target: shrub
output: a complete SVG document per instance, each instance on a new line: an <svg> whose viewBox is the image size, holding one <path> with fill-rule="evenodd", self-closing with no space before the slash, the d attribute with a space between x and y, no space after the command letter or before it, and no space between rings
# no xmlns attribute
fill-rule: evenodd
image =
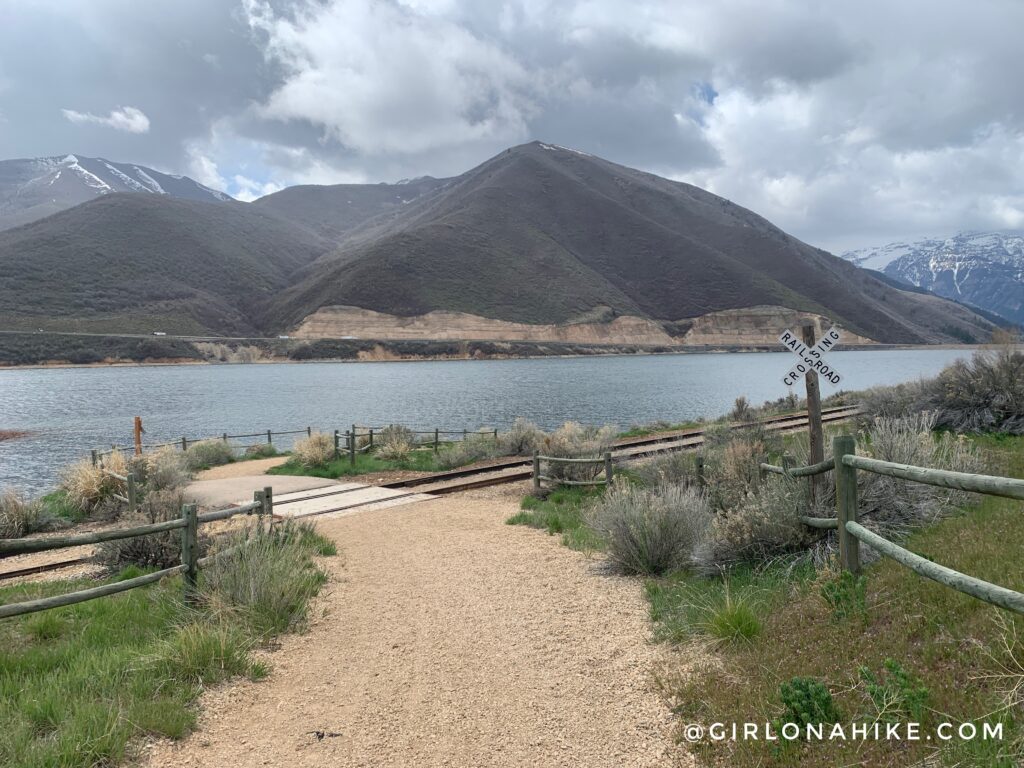
<svg viewBox="0 0 1024 768"><path fill-rule="evenodd" d="M977 352L970 361L958 360L941 372L928 388L927 406L935 411L937 426L963 432L1001 432L1013 434L1024 434L1024 354L1009 346L1000 349Z"/></svg>
<svg viewBox="0 0 1024 768"><path fill-rule="evenodd" d="M748 421L752 418L753 414L750 404L746 397L740 396L735 399L734 407L729 416L733 421L742 422Z"/></svg>
<svg viewBox="0 0 1024 768"><path fill-rule="evenodd" d="M632 574L657 575L689 566L695 549L707 532L712 516L705 496L694 489L676 485L662 487L654 490L625 486L612 487L587 514L587 525L606 541L610 561L620 572Z"/></svg>
<svg viewBox="0 0 1024 768"><path fill-rule="evenodd" d="M493 432L487 431L469 434L465 439L439 450L436 459L437 464L443 469L450 469L501 455L501 449L493 437Z"/></svg>
<svg viewBox="0 0 1024 768"><path fill-rule="evenodd" d="M887 535L904 535L909 528L935 521L951 514L968 501L969 496L965 492L941 488L865 472L858 472L859 516L865 520L864 524ZM862 443L865 447L864 452L874 458L897 463L939 468L962 472L979 472L983 464L974 447L963 438L947 433L936 435L932 432L935 422L932 414L918 414L896 419L879 418L875 420Z"/></svg>
<svg viewBox="0 0 1024 768"><path fill-rule="evenodd" d="M66 493L68 502L81 512L87 514L94 510L114 493L125 493L124 484L102 470L101 466L93 466L89 460L82 460L64 469L61 474L60 483L61 487ZM124 476L128 471L128 462L120 451L116 450L103 458L101 465L111 472Z"/></svg>
<svg viewBox="0 0 1024 768"><path fill-rule="evenodd" d="M930 692L920 679L909 672L896 660L889 658L884 661L884 674L877 676L866 666L859 667L859 677L865 688L865 692L874 710L874 720L882 722L897 722L910 721L921 722L924 718Z"/></svg>
<svg viewBox="0 0 1024 768"><path fill-rule="evenodd" d="M324 467L335 458L335 452L333 436L320 432L314 432L309 436L296 441L293 448L293 455L297 461L305 467L309 468Z"/></svg>
<svg viewBox="0 0 1024 768"><path fill-rule="evenodd" d="M643 462L632 467L632 471L642 485L652 488L663 485L690 485L696 483L695 456L685 452L677 451Z"/></svg>
<svg viewBox="0 0 1024 768"><path fill-rule="evenodd" d="M825 581L821 587L821 593L830 609L833 619L842 620L855 615L865 619L867 615L866 600L866 576L856 576L848 571L843 571L836 577Z"/></svg>
<svg viewBox="0 0 1024 768"><path fill-rule="evenodd" d="M45 516L41 504L27 500L11 488L0 492L0 538L18 538L38 530L42 527L45 520Z"/></svg>
<svg viewBox="0 0 1024 768"><path fill-rule="evenodd" d="M412 446L415 442L416 437L413 431L409 428L405 426L397 424L390 424L382 429L379 434L375 434L375 442L379 440L380 444L395 443L404 443Z"/></svg>
<svg viewBox="0 0 1024 768"><path fill-rule="evenodd" d="M779 476L771 476L761 485L736 502L732 508L723 510L716 516L705 539L694 553L700 569L706 572L714 572L723 567L742 562L758 562L805 549L813 540L815 534L799 520L807 511L807 494L805 481Z"/></svg>
<svg viewBox="0 0 1024 768"><path fill-rule="evenodd" d="M727 584L717 601L707 603L703 606L704 618L698 621L698 626L709 635L726 643L752 640L761 632L762 626L760 619L748 595L734 595Z"/></svg>
<svg viewBox="0 0 1024 768"><path fill-rule="evenodd" d="M245 450L245 456L250 459L261 458L271 458L280 455L276 447L271 443L260 443L248 446Z"/></svg>
<svg viewBox="0 0 1024 768"><path fill-rule="evenodd" d="M925 408L926 386L925 381L920 381L871 388L858 394L858 404L866 416L866 424L870 425L874 418L897 418L919 412Z"/></svg>
<svg viewBox="0 0 1024 768"><path fill-rule="evenodd" d="M104 542L98 546L96 558L98 562L111 567L119 568L131 565L162 569L181 564L181 529L174 530L130 538ZM128 526L162 522L180 518L185 499L180 491L167 490L148 493L142 502L138 513L127 518L125 522ZM200 537L200 552L207 548L206 537Z"/></svg>
<svg viewBox="0 0 1024 768"><path fill-rule="evenodd" d="M197 442L189 446L184 453L184 463L187 470L193 472L234 462L234 454L230 445L226 441L212 439Z"/></svg>
<svg viewBox="0 0 1024 768"><path fill-rule="evenodd" d="M189 483L189 476L182 454L171 447L165 447L144 456L144 480L147 492L171 490L183 487Z"/></svg>
<svg viewBox="0 0 1024 768"><path fill-rule="evenodd" d="M833 724L838 722L843 718L830 692L824 683L814 678L797 676L780 685L780 697L784 710L781 720L782 724L793 723L799 726L802 733L806 725Z"/></svg>
<svg viewBox="0 0 1024 768"><path fill-rule="evenodd" d="M509 430L499 434L498 442L503 455L531 455L535 452L540 451L543 445L546 435L537 425L524 418L518 417L513 423Z"/></svg>
<svg viewBox="0 0 1024 768"><path fill-rule="evenodd" d="M613 446L617 430L610 426L598 427L582 425L576 422L567 422L545 437L539 451L548 456L567 458L582 458L599 457ZM551 463L545 469L545 475L564 480L585 481L595 480L604 470L603 464L575 464Z"/></svg>
<svg viewBox="0 0 1024 768"><path fill-rule="evenodd" d="M248 542L232 552L214 560L205 570L200 590L213 611L228 616L237 615L258 634L265 636L275 635L303 622L307 614L308 603L326 580L326 575L313 561L311 544L317 537L311 525L287 521L272 532L254 530L247 532L248 539L242 536L233 537L232 544Z"/></svg>
<svg viewBox="0 0 1024 768"><path fill-rule="evenodd" d="M412 445L408 442L400 440L390 440L381 442L380 446L377 450L377 456L382 460L395 462L400 464L407 461L412 450Z"/></svg>

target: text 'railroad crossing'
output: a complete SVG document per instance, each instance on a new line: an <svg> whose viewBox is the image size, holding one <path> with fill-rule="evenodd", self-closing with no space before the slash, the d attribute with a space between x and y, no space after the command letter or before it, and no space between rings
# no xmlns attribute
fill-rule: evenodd
<svg viewBox="0 0 1024 768"><path fill-rule="evenodd" d="M838 385L842 379L839 373L824 360L824 354L829 351L838 343L840 337L839 328L833 327L825 333L821 339L811 348L807 347L798 336L791 331L787 330L780 335L779 340L785 347L801 358L789 371L782 380L785 385L791 386L808 373L816 373L834 385Z"/></svg>

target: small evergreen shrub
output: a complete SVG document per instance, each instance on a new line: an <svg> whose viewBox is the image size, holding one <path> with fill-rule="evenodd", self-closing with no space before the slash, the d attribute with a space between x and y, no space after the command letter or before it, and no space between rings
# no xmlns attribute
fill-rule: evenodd
<svg viewBox="0 0 1024 768"><path fill-rule="evenodd" d="M780 697L784 710L781 720L782 724L793 723L799 726L802 732L806 725L833 724L841 721L842 716L830 692L823 682L814 678L797 676L780 685Z"/></svg>

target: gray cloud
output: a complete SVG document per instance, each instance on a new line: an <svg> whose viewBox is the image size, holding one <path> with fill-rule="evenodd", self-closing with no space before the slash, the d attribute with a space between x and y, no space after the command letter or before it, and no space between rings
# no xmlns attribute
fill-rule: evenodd
<svg viewBox="0 0 1024 768"><path fill-rule="evenodd" d="M1024 93L1015 82L1024 6L1014 0L986 0L971 4L869 0L852 7L801 0L637 0L510 0L502 4L452 0L190 0L156 5L123 0L38 0L5 9L0 31L0 157L78 153L146 163L194 177L249 199L287 184L393 180L425 174L440 176L461 172L512 144L537 138L582 149L615 161L699 184L755 210L812 243L831 249L963 228L1024 227Z"/></svg>

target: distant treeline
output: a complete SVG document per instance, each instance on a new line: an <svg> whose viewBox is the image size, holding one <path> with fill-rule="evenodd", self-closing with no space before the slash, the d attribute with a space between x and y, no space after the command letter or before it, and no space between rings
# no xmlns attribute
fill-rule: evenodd
<svg viewBox="0 0 1024 768"><path fill-rule="evenodd" d="M595 345L549 342L440 341L397 340L393 341L320 339L313 341L270 339L236 341L198 342L163 337L141 338L109 336L79 336L44 333L0 333L0 365L35 365L48 363L93 364L107 362L234 362L268 360L291 360L295 361L406 358L478 358L531 357L605 354L665 353L673 351L670 347L648 347L636 345Z"/></svg>

